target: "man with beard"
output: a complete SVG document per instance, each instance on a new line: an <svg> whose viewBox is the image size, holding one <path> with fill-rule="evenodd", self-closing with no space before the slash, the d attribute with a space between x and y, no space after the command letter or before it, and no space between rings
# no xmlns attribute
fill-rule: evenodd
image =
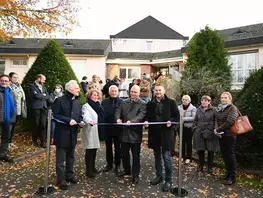
<svg viewBox="0 0 263 198"><path fill-rule="evenodd" d="M133 161L132 168L132 183L137 184L139 180L140 166L140 154L142 138L142 126L129 126L129 124L143 121L145 117L146 113L146 104L139 98L140 92L140 88L138 85L134 85L131 89L130 93L132 98L124 100L124 101L116 111L115 118L117 123L126 123L128 126L124 126L122 132L120 136L122 153L122 158L124 171L117 176L123 176L131 174L130 157L129 152L131 149Z"/></svg>
<svg viewBox="0 0 263 198"><path fill-rule="evenodd" d="M114 145L114 149L115 153L114 158L115 170L116 174L118 174L120 169L121 160L120 147L121 145L119 137L120 136L120 132L122 128L119 126L110 125L105 127L106 135L105 133L106 155L107 166L102 171L107 172L113 168L113 153L112 142ZM108 123L115 123L115 115L116 109L120 106L123 101L118 96L118 87L115 85L111 85L109 88L109 94L110 96L102 101L102 106L104 107L105 117L105 122Z"/></svg>
<svg viewBox="0 0 263 198"><path fill-rule="evenodd" d="M40 146L43 148L47 147L46 146L46 133L47 113L48 106L47 102L49 99L49 95L47 90L44 84L46 80L46 77L42 74L38 74L37 77L36 81L30 84L29 85L28 89L29 103L31 109L32 115L33 125L32 136L33 146L39 147L38 146L38 136L40 136L40 140L41 142Z"/></svg>
<svg viewBox="0 0 263 198"><path fill-rule="evenodd" d="M157 185L163 181L162 170L162 162L161 157L164 161L165 171L165 182L163 186L163 191L166 192L170 190L172 186L172 162L170 156L170 151L174 146L174 131L171 126L171 122L179 121L180 115L176 102L165 95L164 87L160 85L156 85L154 91L154 99L147 104L147 114L146 119L150 122L167 122L167 125L150 125L148 134L149 148L152 148L154 153L155 161L156 177L151 181L151 185ZM147 124L147 120L145 123Z"/></svg>

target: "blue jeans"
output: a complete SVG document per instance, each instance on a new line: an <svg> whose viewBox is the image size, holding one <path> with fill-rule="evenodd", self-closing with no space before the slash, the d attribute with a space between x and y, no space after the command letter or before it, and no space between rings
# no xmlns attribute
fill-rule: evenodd
<svg viewBox="0 0 263 198"><path fill-rule="evenodd" d="M162 177L162 161L161 157L163 158L165 169L165 182L173 183L172 182L172 163L170 155L170 151L168 150L162 150L162 148L157 148L159 149L153 149L155 159L155 163L156 175L158 177Z"/></svg>
<svg viewBox="0 0 263 198"><path fill-rule="evenodd" d="M51 128L50 139L54 139L54 135L55 131L56 122L52 120L51 123Z"/></svg>

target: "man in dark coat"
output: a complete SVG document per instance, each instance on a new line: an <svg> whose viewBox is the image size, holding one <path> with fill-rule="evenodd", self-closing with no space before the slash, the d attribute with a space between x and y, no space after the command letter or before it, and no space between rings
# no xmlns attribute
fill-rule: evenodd
<svg viewBox="0 0 263 198"><path fill-rule="evenodd" d="M46 136L46 132L47 114L48 105L47 103L49 99L49 95L47 90L45 86L44 85L46 78L44 75L40 74L37 77L36 81L30 84L29 85L28 89L29 103L30 110L31 108L33 125L32 136L33 145L37 147L38 147L38 144L37 139L40 135L41 147L45 148L46 146L46 139L45 141Z"/></svg>
<svg viewBox="0 0 263 198"><path fill-rule="evenodd" d="M120 136L121 144L122 155L122 159L124 171L117 176L131 175L130 159L129 150L131 149L132 154L133 158L132 173L132 183L136 184L139 180L140 166L140 153L142 138L142 126L124 126ZM140 88L138 85L134 85L131 89L131 98L124 101L116 111L115 116L117 123L124 123L128 124L136 122L141 122L144 120L146 113L146 104L139 98L140 92Z"/></svg>
<svg viewBox="0 0 263 198"><path fill-rule="evenodd" d="M153 149L155 159L156 177L151 181L151 185L156 185L163 181L162 170L162 165L161 156L164 160L165 172L165 183L163 186L163 191L169 191L172 186L172 162L170 156L170 150L174 148L174 141L175 141L173 128L171 126L171 122L179 121L180 117L180 114L176 104L175 100L168 98L165 94L164 88L160 85L156 85L154 89L154 95L155 95L154 99L147 104L147 114L146 119L150 122L167 122L167 125L150 125L149 128L148 138L149 144L149 148Z"/></svg>
<svg viewBox="0 0 263 198"><path fill-rule="evenodd" d="M80 83L83 91L85 95L87 92L87 84L88 86L87 76L83 76L81 83Z"/></svg>
<svg viewBox="0 0 263 198"><path fill-rule="evenodd" d="M55 130L54 143L56 146L56 163L57 185L61 190L66 190L70 187L66 182L74 183L78 182L74 176L73 168L75 147L77 143L77 132L78 126L83 126L82 118L81 105L77 99L79 94L80 90L79 86L75 80L71 80L64 86L67 91L65 95L56 99L52 107L53 115L54 119L57 121ZM66 172L64 165L66 161Z"/></svg>
<svg viewBox="0 0 263 198"><path fill-rule="evenodd" d="M104 86L102 90L103 96L104 94L106 98L110 96L109 93L109 87L112 85L116 85L118 88L119 84L119 80L120 81L116 75L113 79L114 80L109 80Z"/></svg>
<svg viewBox="0 0 263 198"><path fill-rule="evenodd" d="M114 145L115 156L114 158L115 170L116 174L118 174L120 169L121 160L120 147L121 145L119 137L122 128L120 126L116 126L110 125L112 126L106 126L105 128L106 132L105 136L106 152L106 158L107 164L105 168L102 171L107 172L113 168L113 153L112 142ZM102 106L104 107L105 117L105 122L108 123L115 123L115 113L117 108L121 105L122 101L123 100L118 97L118 87L115 85L111 85L109 88L109 92L110 96L102 101Z"/></svg>

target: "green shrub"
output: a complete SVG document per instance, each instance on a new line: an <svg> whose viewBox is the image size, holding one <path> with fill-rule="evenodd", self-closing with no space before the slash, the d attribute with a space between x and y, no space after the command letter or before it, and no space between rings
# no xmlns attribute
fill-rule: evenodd
<svg viewBox="0 0 263 198"><path fill-rule="evenodd" d="M230 67L228 64L228 56L226 51L224 47L224 39L220 36L216 30L211 30L207 25L204 30L203 28L200 32L196 33L189 43L187 51L187 60L184 66L184 71L182 72L182 76L180 86L182 95L187 94L191 96L193 104L198 104L201 96L206 94L211 96L215 103L218 103L218 99L222 91L226 91L230 89L231 82L231 78Z"/></svg>
<svg viewBox="0 0 263 198"><path fill-rule="evenodd" d="M243 135L238 136L237 151L237 156L240 164L243 165L253 166L256 168L263 168L263 151L262 147L263 143L263 127L262 129L263 123L263 67L256 72L253 73L246 81L244 86L242 90L238 96L238 100L236 103L242 114L248 115L250 121L254 129L253 131Z"/></svg>
<svg viewBox="0 0 263 198"><path fill-rule="evenodd" d="M76 76L65 56L61 48L55 41L51 39L47 44L41 51L31 67L24 78L22 84L22 86L25 91L26 97L28 90L28 85L36 80L36 76L39 74L43 74L46 78L45 86L47 87L49 93L53 92L56 84L60 84L64 87L67 82L71 80L77 80ZM83 104L85 100L82 92L80 96L80 100ZM25 130L28 130L29 123L23 123ZM28 122L30 119L30 111L28 111L29 117ZM27 105L30 107L30 104Z"/></svg>

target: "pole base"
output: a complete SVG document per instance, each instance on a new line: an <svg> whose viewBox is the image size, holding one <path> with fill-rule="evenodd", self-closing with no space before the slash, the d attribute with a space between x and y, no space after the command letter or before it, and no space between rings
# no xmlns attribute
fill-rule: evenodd
<svg viewBox="0 0 263 198"><path fill-rule="evenodd" d="M179 191L178 193L179 189L180 188L176 187L171 189L171 193L177 197L185 197L188 193L189 192L185 189L181 188L181 192L179 195Z"/></svg>
<svg viewBox="0 0 263 198"><path fill-rule="evenodd" d="M45 195L49 195L54 193L55 191L56 193L56 189L52 186L48 186L47 188L47 192L46 193L44 187L39 187L38 191L36 192L35 193L35 194L40 196Z"/></svg>

